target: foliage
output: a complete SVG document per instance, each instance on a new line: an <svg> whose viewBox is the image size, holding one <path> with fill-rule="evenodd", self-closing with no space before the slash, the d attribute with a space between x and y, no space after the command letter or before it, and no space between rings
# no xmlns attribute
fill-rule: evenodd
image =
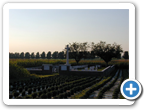
<svg viewBox="0 0 144 110"><path fill-rule="evenodd" d="M34 52L31 53L31 58L35 58Z"/></svg>
<svg viewBox="0 0 144 110"><path fill-rule="evenodd" d="M119 58L119 57L121 53L122 51L123 53L123 51L120 45L117 45L115 42L113 45L109 44L105 44L107 43L102 41L100 43L96 44L93 43L93 45L92 49L94 52L94 54L102 58L107 64L108 66L108 61L109 63L112 59L113 58Z"/></svg>
<svg viewBox="0 0 144 110"><path fill-rule="evenodd" d="M128 51L125 51L123 57L125 59L129 59L129 55Z"/></svg>
<svg viewBox="0 0 144 110"><path fill-rule="evenodd" d="M51 59L51 53L50 50L47 54L47 59Z"/></svg>
<svg viewBox="0 0 144 110"><path fill-rule="evenodd" d="M74 58L77 64L78 64L81 59L86 57L87 55L88 47L89 47L87 42L81 43L73 42L75 43L70 44L72 43L68 44L70 45L69 49L70 47L69 52L70 58Z"/></svg>
<svg viewBox="0 0 144 110"><path fill-rule="evenodd" d="M25 53L25 58L30 58L30 53L28 52Z"/></svg>
<svg viewBox="0 0 144 110"><path fill-rule="evenodd" d="M45 52L43 51L41 55L41 58L45 58Z"/></svg>
<svg viewBox="0 0 144 110"><path fill-rule="evenodd" d="M57 59L58 57L58 51L54 51L56 52L53 52L52 57L53 59Z"/></svg>
<svg viewBox="0 0 144 110"><path fill-rule="evenodd" d="M16 79L25 78L30 76L30 74L26 69L21 67L14 63L11 63L10 61L9 66L9 78L12 79Z"/></svg>

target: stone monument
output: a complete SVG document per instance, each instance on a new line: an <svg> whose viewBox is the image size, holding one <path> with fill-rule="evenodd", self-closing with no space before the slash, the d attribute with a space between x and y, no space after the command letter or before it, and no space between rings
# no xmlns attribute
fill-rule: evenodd
<svg viewBox="0 0 144 110"><path fill-rule="evenodd" d="M67 50L66 53L66 65L70 66L69 61L69 49L70 49L68 45L67 46L65 49Z"/></svg>

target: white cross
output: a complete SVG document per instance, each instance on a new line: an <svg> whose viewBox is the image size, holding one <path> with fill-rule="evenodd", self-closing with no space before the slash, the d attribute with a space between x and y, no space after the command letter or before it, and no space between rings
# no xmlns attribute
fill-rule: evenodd
<svg viewBox="0 0 144 110"><path fill-rule="evenodd" d="M66 62L66 65L69 65L69 54L68 50L70 49L68 45L67 46L65 49L67 49L67 53L66 60L67 58Z"/></svg>
<svg viewBox="0 0 144 110"><path fill-rule="evenodd" d="M126 91L130 91L130 95L131 95L134 93L132 92L137 90L137 88L133 88L133 86L134 85L130 84L130 88L126 88Z"/></svg>

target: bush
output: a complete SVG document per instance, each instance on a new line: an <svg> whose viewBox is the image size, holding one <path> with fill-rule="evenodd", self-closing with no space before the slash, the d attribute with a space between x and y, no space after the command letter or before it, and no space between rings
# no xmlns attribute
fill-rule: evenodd
<svg viewBox="0 0 144 110"><path fill-rule="evenodd" d="M12 99L13 95L9 95L9 99Z"/></svg>
<svg viewBox="0 0 144 110"><path fill-rule="evenodd" d="M33 92L36 92L36 87L34 87L33 90Z"/></svg>
<svg viewBox="0 0 144 110"><path fill-rule="evenodd" d="M28 90L28 94L31 94L32 93L32 89L30 87Z"/></svg>
<svg viewBox="0 0 144 110"><path fill-rule="evenodd" d="M45 93L48 91L44 90L41 92Z"/></svg>
<svg viewBox="0 0 144 110"><path fill-rule="evenodd" d="M38 91L38 97L39 95L40 97L43 92L41 90L39 93Z"/></svg>
<svg viewBox="0 0 144 110"><path fill-rule="evenodd" d="M58 98L59 97L61 99L65 98L64 97L64 94L59 94Z"/></svg>
<svg viewBox="0 0 144 110"><path fill-rule="evenodd" d="M18 92L14 92L13 95L15 98L19 96L19 93Z"/></svg>
<svg viewBox="0 0 144 110"><path fill-rule="evenodd" d="M42 94L40 97L40 98L45 99L47 99L48 98L46 94Z"/></svg>
<svg viewBox="0 0 144 110"><path fill-rule="evenodd" d="M26 99L32 99L32 96L28 95L28 96L23 97Z"/></svg>
<svg viewBox="0 0 144 110"><path fill-rule="evenodd" d="M48 96L46 97L51 98L51 94L52 96L51 92L45 94Z"/></svg>
<svg viewBox="0 0 144 110"><path fill-rule="evenodd" d="M15 63L10 61L9 64L9 78L12 79L19 79L17 80L25 78L30 77L30 75L29 71L28 71L24 68L19 66Z"/></svg>
<svg viewBox="0 0 144 110"><path fill-rule="evenodd" d="M28 89L28 87L26 86L24 88L26 92Z"/></svg>
<svg viewBox="0 0 144 110"><path fill-rule="evenodd" d="M25 96L25 91L23 91L22 94L22 96Z"/></svg>
<svg viewBox="0 0 144 110"><path fill-rule="evenodd" d="M19 89L20 94L22 92L23 88L21 86Z"/></svg>
<svg viewBox="0 0 144 110"><path fill-rule="evenodd" d="M36 92L31 95L33 96L31 97L36 98L37 94Z"/></svg>

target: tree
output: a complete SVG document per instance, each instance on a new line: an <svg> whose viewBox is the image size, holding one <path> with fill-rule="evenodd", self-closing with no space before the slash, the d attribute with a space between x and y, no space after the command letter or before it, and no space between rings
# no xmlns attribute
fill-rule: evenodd
<svg viewBox="0 0 144 110"><path fill-rule="evenodd" d="M16 58L15 55L16 54L10 53L9 54L9 58Z"/></svg>
<svg viewBox="0 0 144 110"><path fill-rule="evenodd" d="M87 54L87 51L89 46L87 42L82 43L78 43L74 42L75 43L70 44L72 43L69 44L70 46L69 54L70 58L74 58L77 64L79 63L79 62L82 58L86 58Z"/></svg>
<svg viewBox="0 0 144 110"><path fill-rule="evenodd" d="M43 51L41 55L41 58L45 58L45 52Z"/></svg>
<svg viewBox="0 0 144 110"><path fill-rule="evenodd" d="M108 62L112 60L112 58L118 58L121 53L122 51L123 53L123 51L120 45L117 45L115 42L113 45L109 44L106 44L106 42L100 41L100 43L96 44L95 43L92 47L93 52L94 50L94 54L98 56L106 62L106 63L108 67Z"/></svg>
<svg viewBox="0 0 144 110"><path fill-rule="evenodd" d="M56 52L53 52L52 57L53 59L57 59L58 57L58 51L54 51Z"/></svg>
<svg viewBox="0 0 144 110"><path fill-rule="evenodd" d="M125 51L123 57L125 59L129 59L129 55L128 51Z"/></svg>
<svg viewBox="0 0 144 110"><path fill-rule="evenodd" d="M36 58L37 58L41 57L39 56L39 52L36 53Z"/></svg>
<svg viewBox="0 0 144 110"><path fill-rule="evenodd" d="M35 58L34 52L31 53L31 58Z"/></svg>
<svg viewBox="0 0 144 110"><path fill-rule="evenodd" d="M24 56L24 52L23 51L20 55L20 59L21 57L23 60Z"/></svg>
<svg viewBox="0 0 144 110"><path fill-rule="evenodd" d="M20 58L19 52L18 54L16 51L15 56L15 58Z"/></svg>
<svg viewBox="0 0 144 110"><path fill-rule="evenodd" d="M58 58L60 59L64 59L64 51L58 53Z"/></svg>
<svg viewBox="0 0 144 110"><path fill-rule="evenodd" d="M47 54L47 59L51 59L51 53L50 50Z"/></svg>
<svg viewBox="0 0 144 110"><path fill-rule="evenodd" d="M90 53L91 59L92 59L96 58L95 57L94 51L91 51L91 55Z"/></svg>
<svg viewBox="0 0 144 110"><path fill-rule="evenodd" d="M25 58L30 58L30 53L28 52L25 53Z"/></svg>

